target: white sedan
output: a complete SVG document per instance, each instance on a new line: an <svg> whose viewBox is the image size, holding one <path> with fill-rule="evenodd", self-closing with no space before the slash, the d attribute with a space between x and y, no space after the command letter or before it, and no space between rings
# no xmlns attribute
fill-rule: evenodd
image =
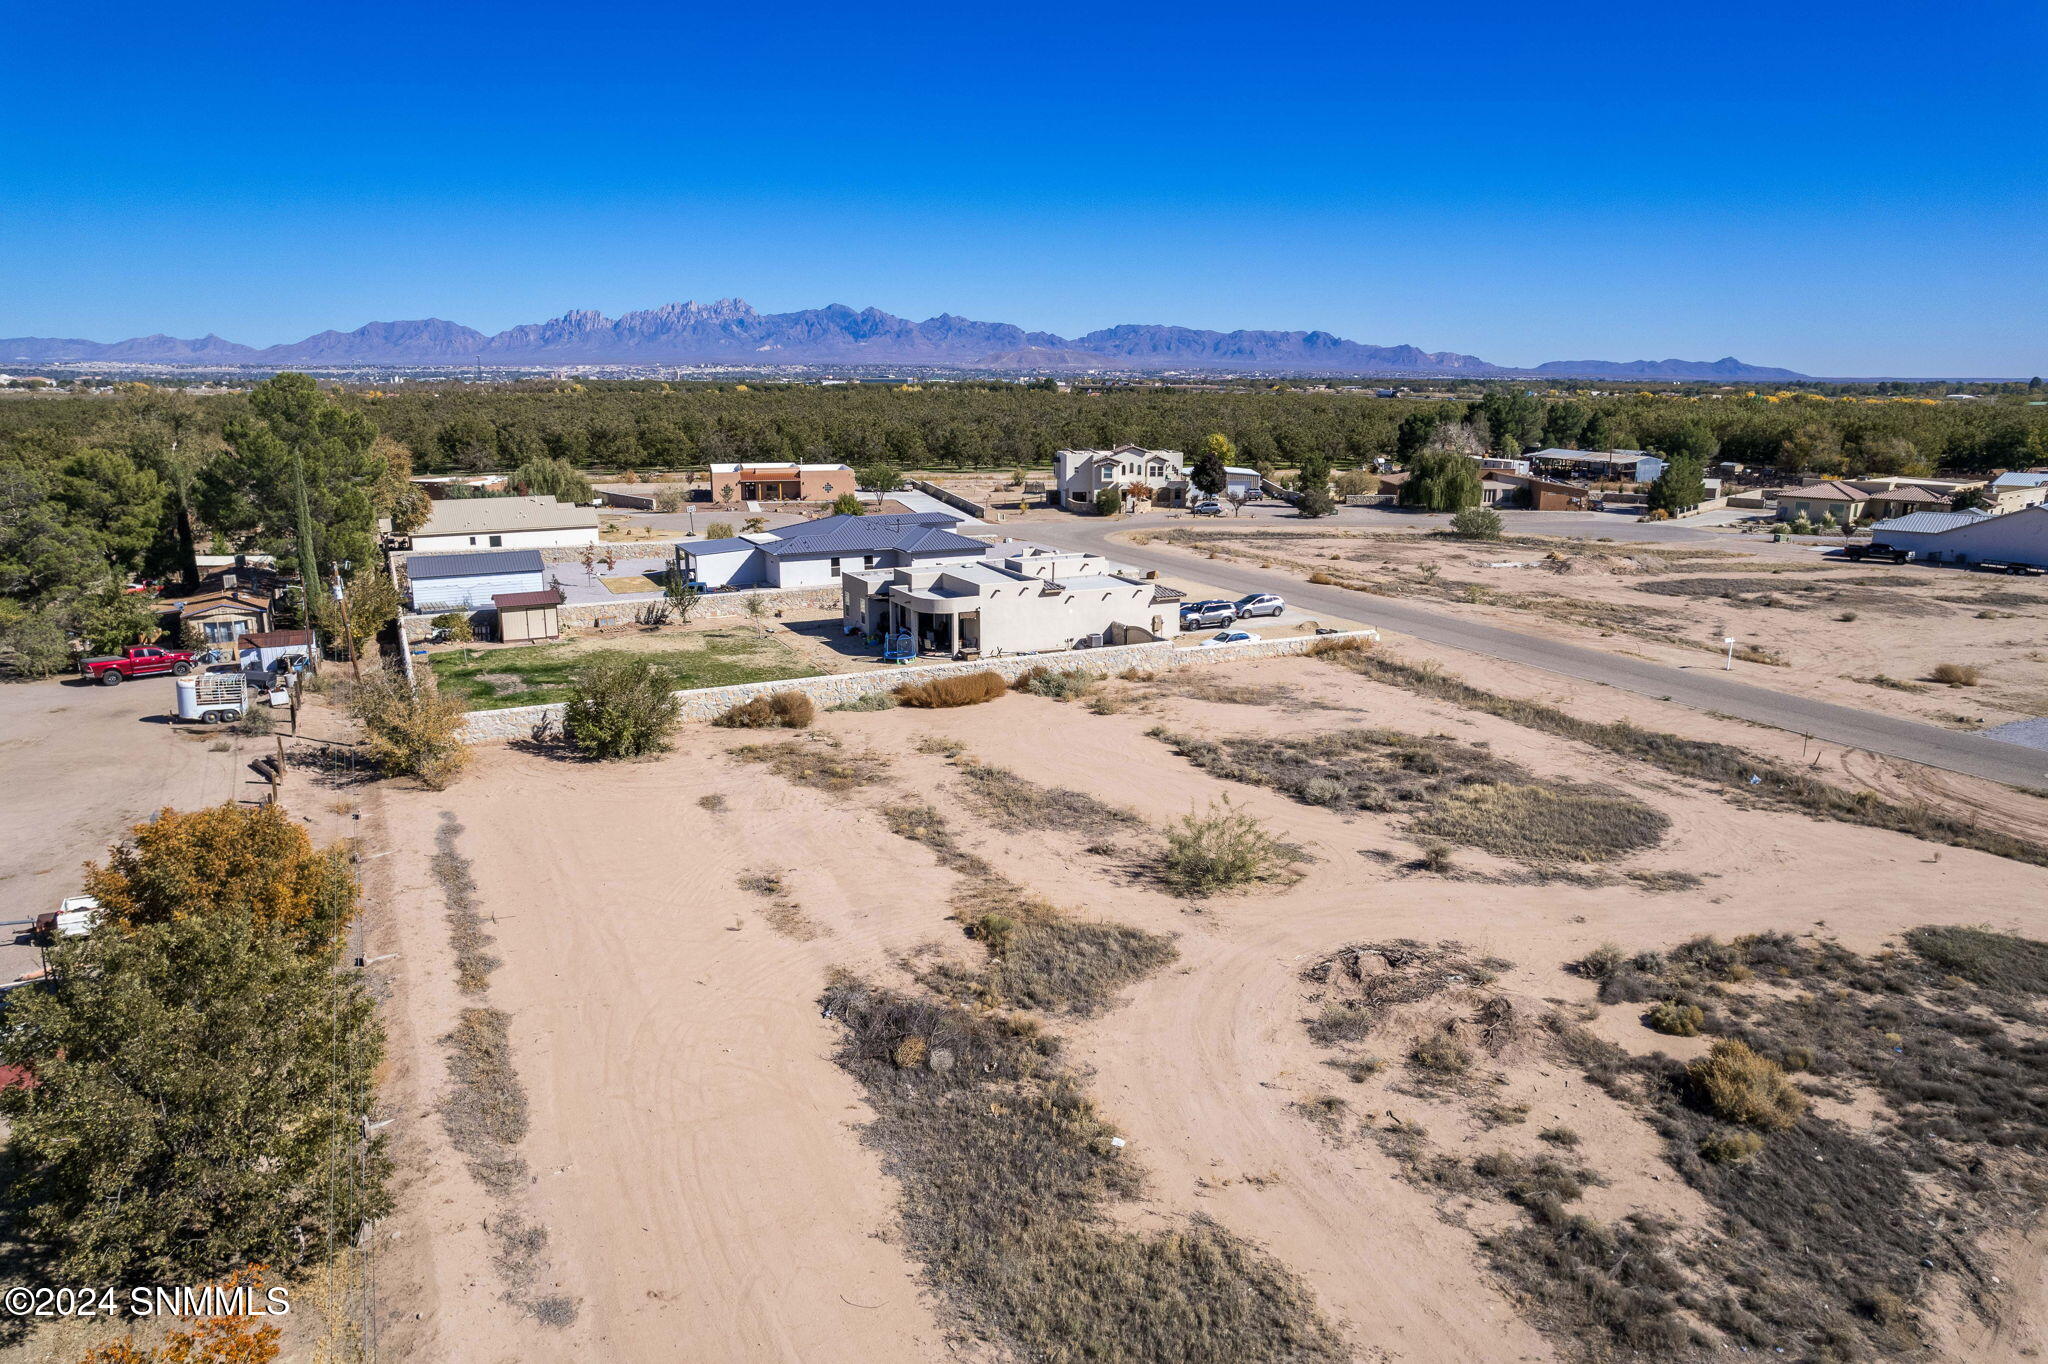
<svg viewBox="0 0 2048 1364"><path fill-rule="evenodd" d="M1214 636L1201 642L1197 647L1247 642L1254 640L1258 637L1248 631L1233 630L1221 632Z"/></svg>

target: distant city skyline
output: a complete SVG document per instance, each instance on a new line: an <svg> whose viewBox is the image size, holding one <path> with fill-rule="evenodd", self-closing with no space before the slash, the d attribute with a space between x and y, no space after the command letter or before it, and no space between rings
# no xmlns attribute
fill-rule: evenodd
<svg viewBox="0 0 2048 1364"><path fill-rule="evenodd" d="M1264 15L1200 5L1122 5L1079 20L912 5L871 17L799 3L759 17L624 2L588 17L510 0L495 6L212 7L168 22L160 7L101 6L93 23L23 29L0 57L17 133L0 178L0 336L220 335L258 347L371 322L440 317L489 332L582 307L617 314L679 300L742 296L767 313L846 303L919 319L945 312L1075 336L1118 323L1327 331L1369 344L1464 352L1502 364L1731 356L1817 375L2027 376L2048 369L2047 86L2038 69L2048 15L2038 4L1982 3L1939 16L1905 4L1723 5L1710 15L1595 4L1537 12L1480 2L1454 14L1332 5Z"/></svg>

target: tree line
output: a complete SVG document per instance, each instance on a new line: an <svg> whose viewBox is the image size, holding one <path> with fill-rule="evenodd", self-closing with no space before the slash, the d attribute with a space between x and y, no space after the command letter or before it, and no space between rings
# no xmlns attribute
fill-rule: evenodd
<svg viewBox="0 0 2048 1364"><path fill-rule="evenodd" d="M134 578L190 580L195 552L270 551L304 580L375 560L379 517L404 531L427 512L412 474L511 471L513 490L586 497L588 471L700 468L710 463L796 460L881 469L1043 469L1056 450L1134 444L1206 454L1220 436L1232 462L1266 471L1405 467L1427 452L1518 454L1531 447L1644 448L1688 461L1730 460L1794 475L1974 473L2048 463L2048 406L2034 406L2025 386L1980 402L1840 402L1798 397L1673 397L1644 392L1549 397L1510 382L1483 385L1470 397L1435 401L1278 386L1215 390L1142 385L1061 392L1055 386L978 382L844 385L541 381L500 385L441 383L379 389L326 386L287 372L244 394L194 396L132 384L119 394L0 400L0 665L30 675L65 666L73 643L110 649L148 629L149 607L121 589ZM327 609L317 591L296 608L317 615Z"/></svg>

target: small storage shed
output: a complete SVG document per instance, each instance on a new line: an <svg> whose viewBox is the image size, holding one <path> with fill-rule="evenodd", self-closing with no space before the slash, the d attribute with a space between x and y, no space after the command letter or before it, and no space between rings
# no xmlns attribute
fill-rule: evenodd
<svg viewBox="0 0 2048 1364"><path fill-rule="evenodd" d="M495 595L491 601L496 609L498 638L502 643L556 638L560 633L559 609L563 601L562 594L554 589Z"/></svg>
<svg viewBox="0 0 2048 1364"><path fill-rule="evenodd" d="M312 668L317 660L317 639L312 630L276 630L243 635L237 643L240 664L244 670L259 669L277 671L295 666ZM287 659L304 660L299 664L285 663Z"/></svg>
<svg viewBox="0 0 2048 1364"><path fill-rule="evenodd" d="M431 613L488 607L497 595L539 592L547 586L542 555L533 548L465 553L410 555L405 562L415 612Z"/></svg>

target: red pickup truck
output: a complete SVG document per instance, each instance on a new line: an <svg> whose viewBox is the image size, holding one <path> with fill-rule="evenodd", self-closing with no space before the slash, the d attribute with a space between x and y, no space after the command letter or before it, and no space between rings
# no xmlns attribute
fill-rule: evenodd
<svg viewBox="0 0 2048 1364"><path fill-rule="evenodd" d="M82 659L79 666L82 674L104 685L117 685L127 678L167 673L183 676L196 670L200 665L193 651L171 650L150 646L130 646L117 656L103 656Z"/></svg>

